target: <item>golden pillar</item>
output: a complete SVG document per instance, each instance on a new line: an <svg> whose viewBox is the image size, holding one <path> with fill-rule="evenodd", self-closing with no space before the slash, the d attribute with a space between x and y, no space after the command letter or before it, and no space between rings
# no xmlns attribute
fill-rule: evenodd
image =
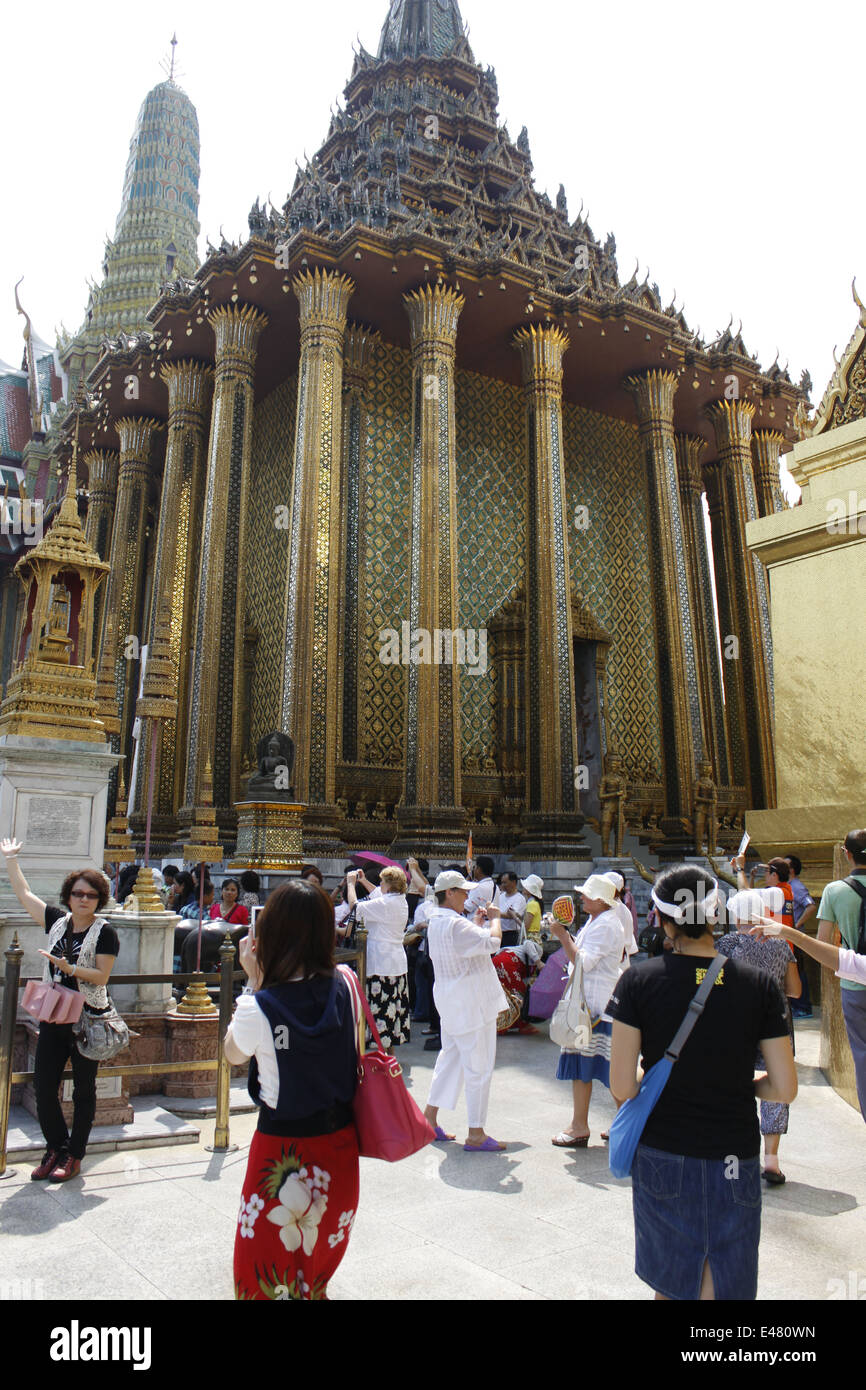
<svg viewBox="0 0 866 1390"><path fill-rule="evenodd" d="M679 433L675 436L682 521L686 555L690 605L693 623L699 692L703 717L706 757L711 764L716 784L729 786L729 764L721 676L714 611L710 557L707 544L703 499L704 485L700 456L706 445L702 437Z"/></svg>
<svg viewBox="0 0 866 1390"><path fill-rule="evenodd" d="M170 840L176 831L171 821L182 799L183 760L178 751L185 745L189 674L188 657L194 613L203 482L212 368L188 359L163 365L161 375L168 388L168 433L155 554L148 640L148 660L142 695L151 701L167 680L177 703L176 716L143 721L140 745L140 768L133 811L136 817L143 817L147 808L152 735L155 731L158 741L153 807L161 841ZM155 663L157 640L160 646L158 674Z"/></svg>
<svg viewBox="0 0 866 1390"><path fill-rule="evenodd" d="M200 552L196 588L188 746L182 822L189 825L196 807L201 807L206 767L213 768L213 805L224 813L236 799L242 750L239 725L242 713L244 603L242 558L246 543L248 487L253 416L253 387L258 340L268 318L253 306L228 304L214 308L207 314L215 335L214 384L203 504L194 528ZM178 411L184 418L183 433L190 442L199 426L203 382L194 374L174 384ZM190 478L194 471L193 449Z"/></svg>
<svg viewBox="0 0 866 1390"><path fill-rule="evenodd" d="M140 648L143 643L141 606L146 562L146 540L148 500L150 487L150 455L154 434L162 426L151 418L124 417L114 422L121 444L116 507L110 547L110 574L104 603L96 695L101 718L110 737L113 751L128 755L137 689Z"/></svg>
<svg viewBox="0 0 866 1390"><path fill-rule="evenodd" d="M412 359L410 564L409 569L409 662L406 672L404 779L401 800L396 810L397 832L392 853L414 845L425 854L451 854L465 848L467 818L462 802L460 674L453 646L458 614L456 551L456 434L454 390L457 327L465 299L454 289L439 283L403 296L409 320Z"/></svg>
<svg viewBox="0 0 866 1390"><path fill-rule="evenodd" d="M759 515L752 464L751 425L756 407L748 401L720 400L709 406L707 412L713 423L719 452L721 519L731 627L722 633L723 651L726 637L736 639L728 644L731 653L725 668L729 683L737 682L739 689L738 709L751 804L754 808L775 806L775 777L773 748L771 639L767 575L760 561L747 549L745 525Z"/></svg>
<svg viewBox="0 0 866 1390"><path fill-rule="evenodd" d="M358 762L360 742L359 713L359 680L362 667L364 542L364 462L366 427L366 391L369 377L370 351L376 332L363 326L348 324L344 340L342 393L342 466L341 473L344 519L343 539L337 555L338 588L341 598L339 630L341 635L342 667L340 678L340 702L341 754L343 762Z"/></svg>
<svg viewBox="0 0 866 1390"><path fill-rule="evenodd" d="M113 520L116 506L119 454L112 450L95 450L84 454L84 460L88 474L88 503L85 530L85 535L88 543L104 560L110 551Z"/></svg>
<svg viewBox="0 0 866 1390"><path fill-rule="evenodd" d="M786 510L780 482L780 453L786 437L776 430L756 430L752 437L754 469L757 487L760 515L765 516Z"/></svg>
<svg viewBox="0 0 866 1390"><path fill-rule="evenodd" d="M585 850L578 837L583 820L576 788L579 759L576 724L568 530L566 523L562 419L562 363L569 344L566 332L555 326L530 325L515 333L514 344L521 356L525 404L525 461L527 506L525 563L526 583L525 664L526 715L526 794L521 854L572 856Z"/></svg>
<svg viewBox="0 0 866 1390"><path fill-rule="evenodd" d="M673 419L677 377L673 372L655 369L627 378L625 384L636 402L640 438L645 458L650 501L651 549L659 677L660 710L663 744L666 815L660 823L667 839L674 842L689 835L694 786L698 764L704 757L704 740L688 582L686 546L680 506Z"/></svg>
<svg viewBox="0 0 866 1390"><path fill-rule="evenodd" d="M88 474L88 502L85 529L85 535L88 545L104 560L110 553L113 524L117 498L118 464L119 454L112 450L94 450L83 455ZM92 638L95 651L99 652L105 596L107 586L103 586L97 591Z"/></svg>
<svg viewBox="0 0 866 1390"><path fill-rule="evenodd" d="M335 771L339 739L337 723L338 700L340 583L339 557L343 527L341 482L343 353L348 302L354 290L353 282L341 274L315 269L296 278L293 287L300 306L300 352L294 466L290 515L282 701L282 731L295 740L294 799L305 806L305 847L311 851L337 848Z"/></svg>

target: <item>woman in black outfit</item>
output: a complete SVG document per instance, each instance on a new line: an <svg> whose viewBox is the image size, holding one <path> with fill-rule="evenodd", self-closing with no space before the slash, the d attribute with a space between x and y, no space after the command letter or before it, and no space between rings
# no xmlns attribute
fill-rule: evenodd
<svg viewBox="0 0 866 1390"><path fill-rule="evenodd" d="M797 1077L789 1038L785 1002L775 981L749 964L727 959L644 1127L631 1170L636 1251L635 1272L662 1299L755 1299L761 1218L760 1135L756 1099L790 1103L797 1094ZM607 1008L613 1022L610 1088L620 1103L638 1094L638 1058L646 1071L662 1058L673 1040L705 975L717 955L712 929L719 911L718 883L702 868L683 864L663 870L655 880L652 899L671 949L622 973ZM761 1048L767 1074L753 1076L757 1048Z"/></svg>
<svg viewBox="0 0 866 1390"><path fill-rule="evenodd" d="M46 978L85 994L84 1008L94 1013L107 1012L110 1007L105 988L120 950L116 930L105 920L96 933L97 915L110 899L109 881L99 871L88 868L68 874L60 888L60 907L47 904L32 893L17 860L22 845L6 838L0 842L10 883L25 911L47 932L49 949L40 951L46 958ZM39 1023L34 1082L38 1117L47 1145L43 1159L30 1176L35 1180L67 1181L79 1173L95 1114L97 1062L81 1055L73 1037L73 1024ZM61 1077L70 1057L73 1071L73 1122L71 1136L64 1119L58 1093Z"/></svg>

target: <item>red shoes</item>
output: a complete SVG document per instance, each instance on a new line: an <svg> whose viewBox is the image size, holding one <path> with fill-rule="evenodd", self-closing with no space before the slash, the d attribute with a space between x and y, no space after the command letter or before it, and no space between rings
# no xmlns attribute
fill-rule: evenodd
<svg viewBox="0 0 866 1390"><path fill-rule="evenodd" d="M76 1176L80 1173L81 1165L81 1160L67 1155L64 1162L59 1166L55 1167L50 1176L51 1181L56 1182L65 1182Z"/></svg>
<svg viewBox="0 0 866 1390"><path fill-rule="evenodd" d="M56 1151L48 1149L45 1153L41 1162L31 1173L31 1180L46 1180L62 1160L62 1156Z"/></svg>

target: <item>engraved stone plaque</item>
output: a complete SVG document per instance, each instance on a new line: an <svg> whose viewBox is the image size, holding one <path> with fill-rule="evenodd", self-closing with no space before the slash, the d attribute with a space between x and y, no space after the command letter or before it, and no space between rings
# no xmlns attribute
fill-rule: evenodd
<svg viewBox="0 0 866 1390"><path fill-rule="evenodd" d="M122 1080L121 1076L111 1077L97 1076L96 1083L96 1100L120 1098L122 1094ZM74 1082L70 1079L63 1082L62 1100L69 1103L72 1099Z"/></svg>
<svg viewBox="0 0 866 1390"><path fill-rule="evenodd" d="M59 851L73 852L87 850L89 823L89 803L82 798L53 795L31 795L26 797L26 823L22 839L26 850L44 846Z"/></svg>

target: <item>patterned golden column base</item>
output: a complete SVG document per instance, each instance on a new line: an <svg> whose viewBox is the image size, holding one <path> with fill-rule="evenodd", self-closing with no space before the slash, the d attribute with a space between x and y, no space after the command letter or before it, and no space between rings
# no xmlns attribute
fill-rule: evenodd
<svg viewBox="0 0 866 1390"><path fill-rule="evenodd" d="M527 859L584 859L590 857L589 848L582 835L585 819L582 813L553 812L549 813L525 812L521 818L520 842L510 851L513 857Z"/></svg>
<svg viewBox="0 0 866 1390"><path fill-rule="evenodd" d="M249 869L272 871L288 871L300 869L303 860L305 812L310 809L301 804L286 803L243 802L235 804L238 822L235 856L229 863L229 869Z"/></svg>
<svg viewBox="0 0 866 1390"><path fill-rule="evenodd" d="M409 854L416 855L461 858L465 857L469 826L468 812L462 807L431 807L398 805L395 809L397 832L389 851L391 857L398 858Z"/></svg>
<svg viewBox="0 0 866 1390"><path fill-rule="evenodd" d="M204 981L204 975L200 974L188 984L184 996L177 1006L177 1013L186 1016L207 1016L219 1012L210 997L207 986Z"/></svg>

